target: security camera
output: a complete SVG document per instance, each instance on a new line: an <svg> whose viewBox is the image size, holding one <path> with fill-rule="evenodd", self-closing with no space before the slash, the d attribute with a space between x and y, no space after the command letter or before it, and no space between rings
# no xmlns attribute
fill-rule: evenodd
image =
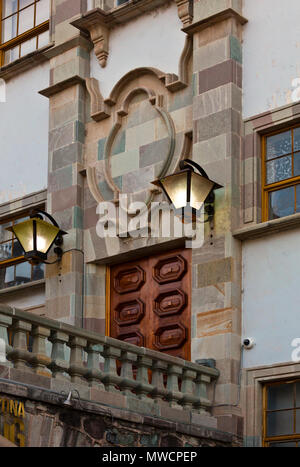
<svg viewBox="0 0 300 467"><path fill-rule="evenodd" d="M243 341L243 345L245 349L249 350L252 349L255 344L255 342L253 338L245 338Z"/></svg>

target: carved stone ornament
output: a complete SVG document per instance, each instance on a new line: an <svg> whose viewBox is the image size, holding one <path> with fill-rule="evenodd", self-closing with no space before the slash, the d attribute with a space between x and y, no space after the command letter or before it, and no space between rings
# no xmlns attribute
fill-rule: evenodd
<svg viewBox="0 0 300 467"><path fill-rule="evenodd" d="M95 54L101 67L106 67L109 51L109 37L111 28L126 22L142 14L165 4L165 0L140 0L137 7L136 2L130 1L118 8L107 11L97 8L87 13L80 18L70 23L75 27L81 31L90 38L94 45ZM193 18L189 0L175 0L178 10L179 17L185 27L191 24Z"/></svg>

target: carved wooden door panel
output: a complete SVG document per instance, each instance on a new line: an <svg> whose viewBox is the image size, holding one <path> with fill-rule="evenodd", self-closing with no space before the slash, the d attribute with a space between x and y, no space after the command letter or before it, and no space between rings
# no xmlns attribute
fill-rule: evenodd
<svg viewBox="0 0 300 467"><path fill-rule="evenodd" d="M191 250L177 250L136 261L112 267L111 272L111 283L110 298L111 302L110 315L110 336L136 345L142 346L190 360L191 306Z"/></svg>

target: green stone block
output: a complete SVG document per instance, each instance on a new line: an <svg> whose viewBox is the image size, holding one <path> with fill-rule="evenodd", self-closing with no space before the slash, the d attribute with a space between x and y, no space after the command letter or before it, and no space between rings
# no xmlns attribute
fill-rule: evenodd
<svg viewBox="0 0 300 467"><path fill-rule="evenodd" d="M109 201L113 200L114 198L114 194L110 187L109 186L106 181L102 181L104 182L100 182L99 185L100 192L104 199L104 200Z"/></svg>
<svg viewBox="0 0 300 467"><path fill-rule="evenodd" d="M90 58L90 56L87 50L81 47L78 47L77 50L77 56L78 56L86 60L89 60Z"/></svg>
<svg viewBox="0 0 300 467"><path fill-rule="evenodd" d="M76 121L75 124L75 141L80 141L78 142L84 143L85 141L85 126L82 122L78 121Z"/></svg>
<svg viewBox="0 0 300 467"><path fill-rule="evenodd" d="M98 160L104 160L104 151L106 140L106 138L105 138L98 140Z"/></svg>
<svg viewBox="0 0 300 467"><path fill-rule="evenodd" d="M240 63L242 64L242 48L240 43L236 37L232 36L230 36L230 53L231 59L235 60Z"/></svg>
<svg viewBox="0 0 300 467"><path fill-rule="evenodd" d="M73 228L79 229L83 229L83 211L81 207L75 206L73 209Z"/></svg>
<svg viewBox="0 0 300 467"><path fill-rule="evenodd" d="M112 155L115 155L120 153L124 153L125 151L126 135L124 130L117 135L117 137L114 142L112 149Z"/></svg>

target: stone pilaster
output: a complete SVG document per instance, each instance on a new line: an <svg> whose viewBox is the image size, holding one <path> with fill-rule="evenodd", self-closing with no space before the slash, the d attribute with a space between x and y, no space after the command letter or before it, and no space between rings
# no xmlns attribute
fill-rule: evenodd
<svg viewBox="0 0 300 467"><path fill-rule="evenodd" d="M242 437L242 420L240 416L239 385L240 360L241 354L241 244L232 237L232 231L237 224L240 208L240 167L242 116L242 54L241 50L242 25L245 21L242 17L241 2L233 0L194 0L194 22L184 30L193 36L194 44L193 69L193 159L203 167L210 177L224 187L216 192L215 206L216 210L214 221L211 226L206 225L206 241L201 249L193 251L193 332L192 359L203 358L214 358L221 373L216 386L214 414L218 416L219 429L229 430Z"/></svg>
<svg viewBox="0 0 300 467"><path fill-rule="evenodd" d="M47 267L46 276L46 295L47 315L52 318L82 326L83 312L84 266L83 237L83 178L81 174L83 159L83 150L85 139L85 117L86 93L84 80L89 74L89 57L90 43L81 37L79 32L68 23L86 11L86 0L68 0L62 1L56 0L54 7L53 25L55 46L51 51L50 66L50 87L41 92L50 99L49 148L49 167L47 208L57 221L62 229L69 233L64 239L63 251L65 252L61 263Z"/></svg>

